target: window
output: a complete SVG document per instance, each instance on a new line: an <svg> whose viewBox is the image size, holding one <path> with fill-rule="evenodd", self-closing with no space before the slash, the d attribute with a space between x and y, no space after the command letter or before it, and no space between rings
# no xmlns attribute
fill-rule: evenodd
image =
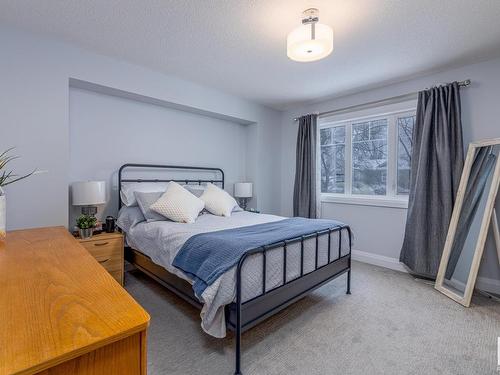
<svg viewBox="0 0 500 375"><path fill-rule="evenodd" d="M397 169L397 194L409 194L410 170L411 163L412 141L413 129L415 121L415 115L408 115L406 116L398 116L397 120L398 144Z"/></svg>
<svg viewBox="0 0 500 375"><path fill-rule="evenodd" d="M371 110L371 115L353 117L349 119L320 119L319 133L320 149L319 153L321 190L322 198L326 200L349 200L353 203L370 200L406 202L409 189L413 129L415 121L415 109L406 109L377 115L377 110ZM378 113L382 113L384 109L378 109Z"/></svg>
<svg viewBox="0 0 500 375"><path fill-rule="evenodd" d="M387 119L381 119L352 124L352 194L375 195L386 195L387 187Z"/></svg>
<svg viewBox="0 0 500 375"><path fill-rule="evenodd" d="M336 127L321 129L320 133L321 143L321 176L322 192L340 193L344 193L345 189L344 185L345 181L345 126L338 126Z"/></svg>

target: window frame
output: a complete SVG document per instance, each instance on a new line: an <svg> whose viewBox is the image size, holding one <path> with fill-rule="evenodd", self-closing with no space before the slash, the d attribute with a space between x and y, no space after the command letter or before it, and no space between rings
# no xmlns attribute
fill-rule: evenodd
<svg viewBox="0 0 500 375"><path fill-rule="evenodd" d="M334 116L331 116L318 119L317 135L317 180L320 182L319 187L320 201L347 204L403 208L408 208L408 195L401 194L397 194L398 161L398 151L399 143L397 117L416 116L416 103L407 103L400 103L401 109L391 109L380 107L373 108L368 111L352 112L343 118L338 119ZM387 119L387 166L386 195L365 195L352 193L352 174L353 170L352 159L353 148L352 145L352 124L367 120L372 121L381 119ZM321 192L321 139L320 135L321 129L336 127L345 125L345 164L344 193L325 193Z"/></svg>

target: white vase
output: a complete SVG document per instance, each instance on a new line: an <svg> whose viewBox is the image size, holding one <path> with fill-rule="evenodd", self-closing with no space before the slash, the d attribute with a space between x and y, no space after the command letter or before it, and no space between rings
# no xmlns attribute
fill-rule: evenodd
<svg viewBox="0 0 500 375"><path fill-rule="evenodd" d="M0 241L4 240L6 237L6 197L2 189L0 187Z"/></svg>

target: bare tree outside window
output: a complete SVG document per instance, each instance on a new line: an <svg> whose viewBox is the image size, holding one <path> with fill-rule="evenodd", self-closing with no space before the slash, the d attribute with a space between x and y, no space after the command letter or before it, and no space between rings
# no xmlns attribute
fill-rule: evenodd
<svg viewBox="0 0 500 375"><path fill-rule="evenodd" d="M353 123L352 128L352 194L373 195L386 195L387 185L387 119L382 119L360 123Z"/></svg>
<svg viewBox="0 0 500 375"><path fill-rule="evenodd" d="M321 149L321 192L328 193L345 193L345 126L337 126L335 127L321 129L320 133Z"/></svg>
<svg viewBox="0 0 500 375"><path fill-rule="evenodd" d="M410 181L411 155L412 151L412 141L413 129L416 117L413 115L411 116L397 117L398 137L398 148L397 171L397 194L405 195L409 195Z"/></svg>

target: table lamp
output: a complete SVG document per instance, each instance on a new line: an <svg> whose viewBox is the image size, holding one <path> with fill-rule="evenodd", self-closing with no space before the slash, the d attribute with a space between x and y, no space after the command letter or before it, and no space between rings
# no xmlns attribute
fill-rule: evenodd
<svg viewBox="0 0 500 375"><path fill-rule="evenodd" d="M234 184L234 195L238 200L241 207L245 210L246 210L247 204L248 199L252 197L253 184L250 182L239 182Z"/></svg>
<svg viewBox="0 0 500 375"><path fill-rule="evenodd" d="M81 210L82 214L94 216L97 212L97 205L106 204L105 181L81 181L79 182L74 182L72 185L72 202L74 206L81 206Z"/></svg>

